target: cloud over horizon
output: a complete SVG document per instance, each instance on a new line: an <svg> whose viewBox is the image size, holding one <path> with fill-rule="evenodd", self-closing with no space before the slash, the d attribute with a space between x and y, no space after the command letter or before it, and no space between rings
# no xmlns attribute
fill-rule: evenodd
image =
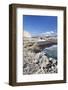
<svg viewBox="0 0 68 90"><path fill-rule="evenodd" d="M49 36L56 36L58 34L56 32L52 31L49 31L42 33L42 35Z"/></svg>

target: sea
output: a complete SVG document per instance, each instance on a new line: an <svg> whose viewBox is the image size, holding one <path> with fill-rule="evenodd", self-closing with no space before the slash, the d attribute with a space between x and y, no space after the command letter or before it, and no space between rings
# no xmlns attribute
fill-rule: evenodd
<svg viewBox="0 0 68 90"><path fill-rule="evenodd" d="M57 59L57 45L53 45L51 46L46 48L42 51L47 55L48 58L51 57L55 59Z"/></svg>

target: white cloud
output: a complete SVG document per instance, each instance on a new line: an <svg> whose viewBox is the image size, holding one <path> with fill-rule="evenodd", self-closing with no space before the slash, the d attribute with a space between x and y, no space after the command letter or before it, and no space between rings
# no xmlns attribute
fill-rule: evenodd
<svg viewBox="0 0 68 90"><path fill-rule="evenodd" d="M25 31L24 32L24 37L31 37L31 34L29 32Z"/></svg>
<svg viewBox="0 0 68 90"><path fill-rule="evenodd" d="M42 35L49 36L53 36L57 34L53 31L49 31L49 32L42 33Z"/></svg>

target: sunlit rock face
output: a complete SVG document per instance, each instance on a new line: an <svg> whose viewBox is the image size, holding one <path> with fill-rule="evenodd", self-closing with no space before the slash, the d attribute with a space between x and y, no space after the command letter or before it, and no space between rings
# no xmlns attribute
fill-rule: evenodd
<svg viewBox="0 0 68 90"><path fill-rule="evenodd" d="M57 73L57 60L53 58L49 58L42 52L36 53L29 51L28 52L25 48L24 55L24 60L23 69L23 73L24 75L35 74L42 74L53 73Z"/></svg>
<svg viewBox="0 0 68 90"><path fill-rule="evenodd" d="M45 54L46 53L42 51L36 52L33 50L33 45L32 48L29 49L28 47L24 48L24 56L23 60L24 58L23 65L23 73L24 75L35 74L42 74L53 73L57 73L57 60L54 58L51 57L47 58L49 57ZM31 47L31 46L30 45L30 47ZM35 47L36 47L36 46L35 45ZM36 48L35 49L36 51Z"/></svg>

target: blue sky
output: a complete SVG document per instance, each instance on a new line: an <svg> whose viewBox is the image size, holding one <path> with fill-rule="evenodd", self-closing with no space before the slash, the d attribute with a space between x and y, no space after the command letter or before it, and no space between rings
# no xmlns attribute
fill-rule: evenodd
<svg viewBox="0 0 68 90"><path fill-rule="evenodd" d="M32 34L33 35L39 35L47 33L47 34L50 33L57 33L57 16L35 16L29 15L25 15L24 14L23 19L24 30Z"/></svg>

